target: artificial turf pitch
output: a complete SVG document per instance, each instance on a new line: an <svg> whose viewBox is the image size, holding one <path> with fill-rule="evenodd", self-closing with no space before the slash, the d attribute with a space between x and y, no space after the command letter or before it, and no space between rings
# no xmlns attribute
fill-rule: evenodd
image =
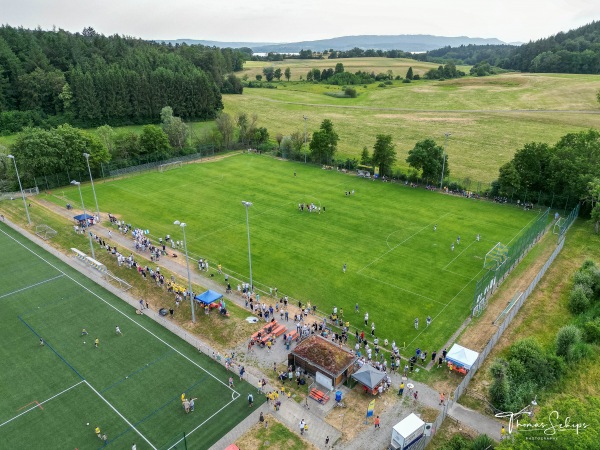
<svg viewBox="0 0 600 450"><path fill-rule="evenodd" d="M146 229L155 241L168 234L175 240L183 240L181 230L172 224L175 219L185 222L188 249L191 256L208 258L212 267L221 264L235 286L237 278L247 282L249 271L246 213L242 201L254 203L248 210L254 285L264 293L277 286L279 296L287 295L296 303L309 301L327 315L335 305L344 311L346 321L368 334L374 321L378 336L411 349L417 346L428 349L441 348L470 313L476 281L483 275L484 255L499 242L507 245L538 217L539 211L525 211L517 207L412 188L403 184L377 182L343 173L253 154L240 154L201 164L190 164L163 173L147 172L120 179L95 182L100 210L113 213L135 227ZM45 198L64 206L64 201L79 205L77 189L68 187ZM94 205L91 187L82 185L86 205ZM300 203L313 203L321 212L298 211ZM369 324L364 327L364 312L369 312ZM421 321L417 331L412 324L417 316ZM433 318L429 329L425 328L426 316ZM360 314L353 313L358 302Z"/></svg>
<svg viewBox="0 0 600 450"><path fill-rule="evenodd" d="M0 359L2 366L0 385L0 447L15 449L89 449L103 447L103 442L93 433L96 425L108 436L107 448L128 449L136 442L138 449L207 448L250 413L246 395L255 389L218 364L146 317L137 315L132 307L4 225L0 223L0 305L2 309L0 320ZM189 398L197 398L194 413L184 414L180 398L183 392ZM234 390L228 387L229 375L236 380ZM114 328L118 325L123 335L117 335ZM265 400L255 396L256 405ZM100 340L98 348L93 345L96 338ZM84 327L89 335L81 334Z"/></svg>

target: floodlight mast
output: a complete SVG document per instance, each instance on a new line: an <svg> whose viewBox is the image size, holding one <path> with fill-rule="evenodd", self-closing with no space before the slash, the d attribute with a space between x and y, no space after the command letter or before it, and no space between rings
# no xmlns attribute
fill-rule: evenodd
<svg viewBox="0 0 600 450"><path fill-rule="evenodd" d="M250 232L249 221L248 210L251 205L252 207L252 203L247 201L242 201L242 203L245 207L246 211L247 236L248 246L249 270L250 284L250 292L253 292L253 286L252 265L251 251L250 238Z"/></svg>
<svg viewBox="0 0 600 450"><path fill-rule="evenodd" d="M306 147L307 143L307 137L306 122L308 118L306 115L303 115L304 123L304 145L305 161L305 165L307 161L307 151Z"/></svg>
<svg viewBox="0 0 600 450"><path fill-rule="evenodd" d="M93 193L95 201L97 212L98 221L100 221L100 215L98 203L96 195L95 190L93 179L90 166L89 161L90 154L86 153L83 153L83 157L84 156L86 160L90 178Z"/></svg>
<svg viewBox="0 0 600 450"><path fill-rule="evenodd" d="M84 221L85 227L85 231L88 235L90 246L92 256L95 260L95 254L94 250L91 235L91 231L90 233L89 228L86 215L87 216L83 199L80 184L80 182L74 180L70 182L72 185L76 185L78 188L81 202L83 211Z"/></svg>
<svg viewBox="0 0 600 450"><path fill-rule="evenodd" d="M20 189L20 190L24 204L26 215L28 222L29 225L31 225L31 221L25 196L22 186L16 163L16 160L14 156L15 155L9 154L5 156L9 157L8 158L13 160L14 165Z"/></svg>
<svg viewBox="0 0 600 450"><path fill-rule="evenodd" d="M192 288L189 261L185 231L186 223L181 222L178 220L174 221L174 225L178 225L183 229L184 246L186 261L188 280L188 285L189 293L191 308L192 319L192 323L196 323L194 304L194 299L192 295Z"/></svg>

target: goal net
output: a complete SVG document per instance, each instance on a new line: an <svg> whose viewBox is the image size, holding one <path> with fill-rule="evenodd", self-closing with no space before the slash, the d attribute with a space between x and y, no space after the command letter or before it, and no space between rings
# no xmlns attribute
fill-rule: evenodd
<svg viewBox="0 0 600 450"><path fill-rule="evenodd" d="M508 256L508 247L499 242L486 254L484 262L484 268L488 270L496 270L507 260Z"/></svg>
<svg viewBox="0 0 600 450"><path fill-rule="evenodd" d="M57 231L56 231L50 227L42 224L43 225L37 225L36 228L36 235L44 240L48 240L57 235Z"/></svg>
<svg viewBox="0 0 600 450"><path fill-rule="evenodd" d="M158 166L158 171L160 172L164 172L172 169L181 168L183 163L181 162L183 161L174 161L176 162L165 163L167 164L162 164Z"/></svg>

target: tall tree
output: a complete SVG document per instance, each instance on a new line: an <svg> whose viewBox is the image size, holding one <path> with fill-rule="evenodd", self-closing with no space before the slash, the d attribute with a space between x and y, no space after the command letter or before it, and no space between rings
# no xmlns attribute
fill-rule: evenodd
<svg viewBox="0 0 600 450"><path fill-rule="evenodd" d="M442 177L442 167L444 171L444 176L448 176L450 172L447 156L444 155L443 147L437 145L433 139L427 138L416 143L414 148L408 152L408 156L406 160L411 167L422 171L422 176L425 180L436 183Z"/></svg>
<svg viewBox="0 0 600 450"><path fill-rule="evenodd" d="M264 67L263 69L263 73L267 82L271 82L273 80L275 71L273 67Z"/></svg>
<svg viewBox="0 0 600 450"><path fill-rule="evenodd" d="M216 126L222 137L222 141L225 148L229 148L233 140L234 126L233 120L229 114L221 112L217 117L215 121Z"/></svg>
<svg viewBox="0 0 600 450"><path fill-rule="evenodd" d="M175 117L173 114L173 109L169 106L165 106L161 111L162 130L167 134L171 146L178 149L182 149L186 146L188 134L188 127L180 117Z"/></svg>
<svg viewBox="0 0 600 450"><path fill-rule="evenodd" d="M411 65L408 70L405 78L409 80L413 80L414 75L413 74L413 69Z"/></svg>
<svg viewBox="0 0 600 450"><path fill-rule="evenodd" d="M171 149L168 137L164 131L160 127L153 125L147 125L142 128L142 132L140 138L141 155L154 160L160 160L168 158L171 154Z"/></svg>
<svg viewBox="0 0 600 450"><path fill-rule="evenodd" d="M287 67L284 72L284 75L287 81L289 82L291 77L291 69L288 67ZM599 94L599 102L600 100L600 92Z"/></svg>
<svg viewBox="0 0 600 450"><path fill-rule="evenodd" d="M337 149L337 144L339 140L339 136L334 130L332 121L326 118L321 124L319 131L313 133L309 147L311 152L311 158L316 162L329 164L331 161Z"/></svg>
<svg viewBox="0 0 600 450"><path fill-rule="evenodd" d="M394 144L392 142L392 135L377 134L373 152L371 159L373 166L379 166L379 175L383 176L390 174L392 167L396 161L397 157Z"/></svg>
<svg viewBox="0 0 600 450"><path fill-rule="evenodd" d="M592 181L588 183L588 196L587 200L590 202L591 208L591 218L594 225L595 234L599 234L600 224L600 178L597 178Z"/></svg>

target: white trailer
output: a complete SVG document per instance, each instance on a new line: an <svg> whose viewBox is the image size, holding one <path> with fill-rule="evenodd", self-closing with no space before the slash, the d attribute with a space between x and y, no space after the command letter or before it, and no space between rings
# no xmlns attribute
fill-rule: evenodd
<svg viewBox="0 0 600 450"><path fill-rule="evenodd" d="M413 413L411 414L398 423L393 428L390 448L394 450L404 450L412 448L422 439L424 438L426 423Z"/></svg>

